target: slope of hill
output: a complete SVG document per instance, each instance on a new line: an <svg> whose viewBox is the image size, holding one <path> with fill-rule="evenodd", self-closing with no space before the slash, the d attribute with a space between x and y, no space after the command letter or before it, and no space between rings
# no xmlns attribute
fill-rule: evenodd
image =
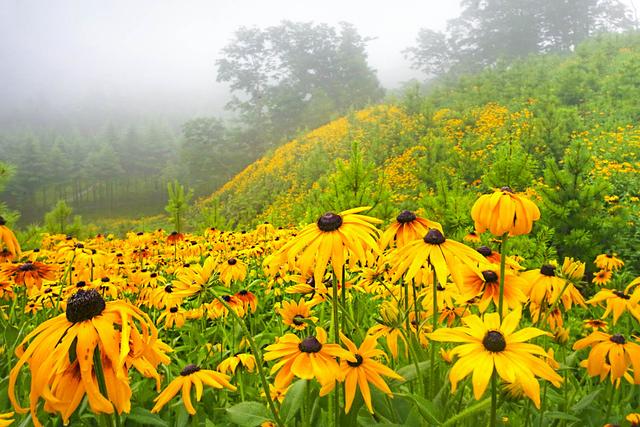
<svg viewBox="0 0 640 427"><path fill-rule="evenodd" d="M640 69L640 36L632 35L602 37L582 45L570 56L541 56L453 81L441 81L424 94L412 89L396 104L373 106L327 124L285 144L248 167L199 206L204 213L211 206L233 226L250 226L266 220L277 225L298 224L312 221L325 210L337 211L360 205L374 206L370 214L390 220L402 209L418 209L444 223L452 233L462 235L470 230L469 206L480 193L505 185L537 195L552 231L577 241L596 240L599 249L606 245L606 236L585 225L583 234L576 234L571 219L586 209L610 217L611 223L600 224L601 231L637 219L640 190L640 127L636 125L640 115L640 81L637 77ZM563 174L574 177L575 189L564 188ZM616 243L618 250L624 250L625 239ZM595 201L587 207L586 198Z"/></svg>

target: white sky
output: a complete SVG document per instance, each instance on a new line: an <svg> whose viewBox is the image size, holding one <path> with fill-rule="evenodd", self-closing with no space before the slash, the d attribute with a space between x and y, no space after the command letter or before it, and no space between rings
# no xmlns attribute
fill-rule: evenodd
<svg viewBox="0 0 640 427"><path fill-rule="evenodd" d="M301 0L209 0L0 0L0 103L17 102L44 96L52 104L79 97L89 98L95 93L115 94L125 99L139 97L149 93L171 95L197 93L204 96L215 96L222 90L215 82L215 60L236 29L241 26L268 26L278 24L281 20L310 21L334 24L344 21L354 24L361 35L377 38L369 44L369 60L385 87L392 88L401 82L420 75L410 70L400 51L413 44L419 28L444 29L447 20L459 15L458 0L426 0L370 1L325 0L316 2Z"/></svg>

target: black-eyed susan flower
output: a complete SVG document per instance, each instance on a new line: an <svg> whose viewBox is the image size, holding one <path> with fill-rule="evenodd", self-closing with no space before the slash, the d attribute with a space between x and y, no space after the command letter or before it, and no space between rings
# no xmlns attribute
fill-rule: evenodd
<svg viewBox="0 0 640 427"><path fill-rule="evenodd" d="M47 280L52 281L56 279L57 268L53 265L48 265L44 263L36 261L32 262L28 261L29 262L13 264L5 263L0 266L0 280L13 280L14 283L18 285L24 285L28 288L36 287L40 288L42 284L43 280Z"/></svg>
<svg viewBox="0 0 640 427"><path fill-rule="evenodd" d="M622 314L627 311L639 321L640 321L640 307L637 302L640 298L640 294L634 294L630 295L622 291L616 290L604 289L596 293L590 300L586 301L591 304L599 304L603 302L606 304L606 310L602 317L603 319L607 317L611 314L613 315L613 324L615 325Z"/></svg>
<svg viewBox="0 0 640 427"><path fill-rule="evenodd" d="M340 378L344 378L345 388L345 414L350 411L357 390L358 388L370 413L374 413L371 399L370 384L374 386L392 398L392 392L382 377L384 376L398 380L403 380L403 377L399 375L391 369L375 359L387 356L383 351L377 348L377 337L374 335L367 336L362 343L359 348L341 332L341 340L355 358L355 361L341 360L340 365ZM321 390L321 395L328 394L335 386L335 382L329 384Z"/></svg>
<svg viewBox="0 0 640 427"><path fill-rule="evenodd" d="M245 312L249 313L250 312L255 313L257 309L258 305L258 300L255 294L245 289L236 292L235 297L243 303L244 308Z"/></svg>
<svg viewBox="0 0 640 427"><path fill-rule="evenodd" d="M158 377L156 367L165 357L163 351L165 347L157 345L157 330L147 315L128 303L121 301L106 302L96 290L80 290L67 301L65 313L43 323L27 336L16 350L18 361L10 372L8 393L15 410L21 413L28 411L20 406L15 394L15 385L22 366L28 364L32 374L30 398L30 408L34 425L40 426L37 416L37 406L40 398L44 398L46 410L59 412L66 423L86 393L91 410L98 413L129 412L129 399L128 368L135 365L134 361L144 357L144 369L140 372L145 376ZM99 363L105 377L108 398L101 393L97 381L95 363Z"/></svg>
<svg viewBox="0 0 640 427"><path fill-rule="evenodd" d="M353 362L357 361L353 355L338 344L327 344L327 332L322 327L316 327L316 335L309 336L302 340L294 334L286 334L275 343L270 345L265 348L264 360L268 361L280 359L271 369L271 373L279 372L274 380L277 387L283 388L290 384L294 377L305 379L311 379L316 378L323 387L336 379L339 367L336 358L340 358Z"/></svg>
<svg viewBox="0 0 640 427"><path fill-rule="evenodd" d="M613 270L617 270L623 267L625 262L618 258L617 258L616 254L610 253L602 254L597 256L594 262L597 267L603 270L607 270L611 271Z"/></svg>
<svg viewBox="0 0 640 427"><path fill-rule="evenodd" d="M630 422L631 426L632 427L636 427L640 426L640 413L631 413L625 417L626 421Z"/></svg>
<svg viewBox="0 0 640 427"><path fill-rule="evenodd" d="M608 326L607 322L599 319L589 319L583 321L583 327L587 328L591 328L593 331L597 331L601 329L606 332Z"/></svg>
<svg viewBox="0 0 640 427"><path fill-rule="evenodd" d="M525 280L526 284L524 292L536 305L541 306L543 302L553 303L554 295L558 294L563 289L566 282L555 274L556 266L551 264L545 264L540 269L536 269L523 272L520 277Z"/></svg>
<svg viewBox="0 0 640 427"><path fill-rule="evenodd" d="M588 358L587 367L587 373L591 376L602 376L606 364L610 364L610 377L612 382L624 376L628 369L633 367L635 384L640 384L640 345L628 341L620 334L611 335L607 333L599 331L594 331L588 336L575 342L573 346L573 350L580 350L586 347L591 347Z"/></svg>
<svg viewBox="0 0 640 427"><path fill-rule="evenodd" d="M529 327L516 331L521 317L521 312L516 310L506 315L501 323L499 313L488 313L482 319L476 315L467 316L461 320L467 326L461 327L439 329L429 335L430 339L438 341L465 343L454 348L451 353L460 357L452 368L449 375L454 393L459 381L473 372L472 382L475 399L480 399L484 392L494 371L508 383L518 382L527 396L533 401L536 407L540 407L539 384L536 377L546 379L556 386L560 385L562 379L544 360L535 356L547 357L547 353L541 347L525 342L528 340L547 333L539 329Z"/></svg>
<svg viewBox="0 0 640 427"><path fill-rule="evenodd" d="M238 365L244 369L248 372L253 372L256 368L256 363L255 359L253 355L249 353L238 353L225 359L218 365L216 369L220 372L225 373L234 374Z"/></svg>
<svg viewBox="0 0 640 427"><path fill-rule="evenodd" d="M171 328L175 327L180 328L184 325L187 317L187 313L181 306L175 305L166 308L164 312L158 317L157 321L159 324L164 318L165 322L165 328Z"/></svg>
<svg viewBox="0 0 640 427"><path fill-rule="evenodd" d="M414 240L419 239L425 236L429 229L434 228L438 229L442 231L442 227L439 223L423 218L417 217L416 214L406 209L398 215L395 220L382 234L380 238L380 248L385 250L393 241L397 247L401 247Z"/></svg>
<svg viewBox="0 0 640 427"><path fill-rule="evenodd" d="M6 427L10 426L13 422L14 421L12 418L14 415L13 411L8 413L0 414L0 427Z"/></svg>
<svg viewBox="0 0 640 427"><path fill-rule="evenodd" d="M611 281L612 275L612 271L608 270L600 270L594 274L592 281L595 284L601 286L605 285Z"/></svg>
<svg viewBox="0 0 640 427"><path fill-rule="evenodd" d="M540 212L537 206L524 195L514 193L512 189L508 187L503 187L491 194L483 195L476 201L471 210L471 215L474 221L476 231L481 233L488 229L493 235L501 236L507 233L513 236L528 234L531 230L534 222L540 218Z"/></svg>
<svg viewBox="0 0 640 427"><path fill-rule="evenodd" d="M438 282L445 288L448 278L450 274L456 284L462 281L458 266L461 262L477 274L481 274L477 266L485 260L477 251L461 243L446 238L439 229L433 228L421 239L415 240L391 253L391 261L393 273L392 281L396 281L403 275L407 281L413 279L422 267L429 267L435 270Z"/></svg>
<svg viewBox="0 0 640 427"><path fill-rule="evenodd" d="M6 248L13 258L19 256L21 252L21 249L18 241L14 234L6 225L6 220L0 215L0 241Z"/></svg>
<svg viewBox="0 0 640 427"><path fill-rule="evenodd" d="M479 277L474 271L463 265L461 269L463 277L460 286L460 295L459 300L464 302L472 299L478 296L477 304L481 313L485 312L492 300L496 309L499 305L500 289L500 267L493 264L485 264L480 266L481 274ZM522 290L527 286L523 279L509 272L505 271L504 290L504 304L503 311L513 310L522 306L528 299Z"/></svg>
<svg viewBox="0 0 640 427"><path fill-rule="evenodd" d="M565 257L563 263L561 270L561 276L566 279L574 281L579 281L583 278L585 271L585 263L574 259L570 257Z"/></svg>
<svg viewBox="0 0 640 427"><path fill-rule="evenodd" d="M217 268L220 275L220 279L226 286L230 286L232 281L242 281L246 278L247 272L247 268L246 264L239 259L234 257L233 257L224 262L220 263Z"/></svg>
<svg viewBox="0 0 640 427"><path fill-rule="evenodd" d="M371 207L360 207L347 210L337 214L330 212L324 214L316 222L305 227L279 250L269 262L272 268L278 269L284 263L296 264L301 271L312 270L316 287L324 288L323 280L327 266L329 262L339 282L342 282L342 269L347 259L352 267L358 261L366 264L368 251L380 252L376 239L379 232L375 225L382 222L378 219L359 214Z"/></svg>
<svg viewBox="0 0 640 427"><path fill-rule="evenodd" d="M198 366L194 364L189 364L180 372L180 376L176 378L154 399L155 405L150 412L157 413L181 390L182 400L185 408L190 415L196 415L196 410L192 404L191 393L191 388L195 386L195 395L198 402L202 399L203 390L205 385L218 389L226 388L233 391L237 388L229 383L229 377L222 373L210 370L203 370Z"/></svg>
<svg viewBox="0 0 640 427"><path fill-rule="evenodd" d="M303 330L307 327L308 321L317 322L317 317L313 316L311 310L312 305L303 299L300 299L298 302L294 301L283 301L281 308L277 309L277 311L282 317L283 323L284 323L294 329L299 330Z"/></svg>

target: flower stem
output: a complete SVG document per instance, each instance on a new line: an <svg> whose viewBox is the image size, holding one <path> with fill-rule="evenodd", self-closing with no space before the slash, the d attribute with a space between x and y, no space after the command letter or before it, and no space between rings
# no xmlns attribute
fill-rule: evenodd
<svg viewBox="0 0 640 427"><path fill-rule="evenodd" d="M252 352L256 360L256 364L257 368L268 405L272 413L273 419L278 427L285 427L281 420L274 402L270 393L270 388L264 372L264 363L262 355L244 321L229 305L225 300L214 293L213 295L227 310L238 322L245 336L249 342Z"/></svg>
<svg viewBox="0 0 640 427"><path fill-rule="evenodd" d="M609 398L607 403L607 407L605 416L604 420L606 423L608 419L610 415L615 393L616 388L615 386L615 382L611 383L611 390Z"/></svg>
<svg viewBox="0 0 640 427"><path fill-rule="evenodd" d="M437 328L438 311L437 298L437 276L435 268L432 265L433 273L432 287L433 291L432 298L433 298L432 305L432 332L435 332ZM429 343L430 356L431 394L435 395L437 387L436 384L435 366L435 362L436 344L432 339Z"/></svg>
<svg viewBox="0 0 640 427"><path fill-rule="evenodd" d="M504 233L501 240L500 247L500 267L499 290L499 303L498 310L501 321L503 317L504 284L505 282L505 278L506 252L506 245L508 237L508 233Z"/></svg>
<svg viewBox="0 0 640 427"><path fill-rule="evenodd" d="M497 387L496 385L497 381L495 368L491 378L491 400L490 423L490 427L495 427L497 422Z"/></svg>
<svg viewBox="0 0 640 427"><path fill-rule="evenodd" d="M338 294L336 273L334 270L332 277L332 305L333 311L332 322L334 337L334 342L339 345L339 329L340 327L338 315ZM335 387L333 392L333 396L334 426L337 427L340 425L340 415L339 392L339 387ZM344 276L343 281L344 283Z"/></svg>

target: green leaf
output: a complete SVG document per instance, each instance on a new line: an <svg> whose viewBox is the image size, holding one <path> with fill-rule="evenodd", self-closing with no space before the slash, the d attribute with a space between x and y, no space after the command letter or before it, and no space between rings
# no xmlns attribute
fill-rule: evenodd
<svg viewBox="0 0 640 427"><path fill-rule="evenodd" d="M255 427L266 421L271 421L271 417L268 410L262 403L256 402L242 402L226 409L230 420L234 423L242 427Z"/></svg>
<svg viewBox="0 0 640 427"><path fill-rule="evenodd" d="M428 423L438 425L442 424L435 414L439 413L439 409L430 401L420 396L413 394L407 394L397 393L394 395L404 397L411 400L416 404L417 408L422 416Z"/></svg>
<svg viewBox="0 0 640 427"><path fill-rule="evenodd" d="M281 415L285 424L288 424L293 419L300 409L303 403L305 392L307 385L307 380L302 379L295 382L289 389L286 394L280 410Z"/></svg>
<svg viewBox="0 0 640 427"><path fill-rule="evenodd" d="M140 407L134 407L131 411L127 416L127 421L133 421L144 426L156 426L165 427L169 425L158 415L152 413L148 410Z"/></svg>
<svg viewBox="0 0 640 427"><path fill-rule="evenodd" d="M558 411L548 411L543 414L544 417L550 419L554 419L572 421L581 421L580 419L570 414Z"/></svg>
<svg viewBox="0 0 640 427"><path fill-rule="evenodd" d="M574 405L571 408L571 412L579 413L591 405L591 404L600 393L601 393L602 389L598 389L584 397Z"/></svg>
<svg viewBox="0 0 640 427"><path fill-rule="evenodd" d="M409 382L415 380L417 377L417 373L416 369L415 364L409 364L397 370L397 373L405 379L405 382ZM424 376L424 375L430 366L430 361L424 361L417 363L420 370L421 375Z"/></svg>

